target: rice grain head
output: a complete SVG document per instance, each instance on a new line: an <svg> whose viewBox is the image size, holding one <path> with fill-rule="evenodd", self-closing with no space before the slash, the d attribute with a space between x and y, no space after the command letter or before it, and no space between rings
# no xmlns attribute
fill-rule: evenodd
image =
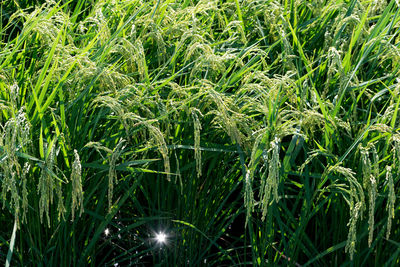
<svg viewBox="0 0 400 267"><path fill-rule="evenodd" d="M279 176L280 168L279 152L280 148L280 140L277 136L270 144L270 148L264 156L264 160L268 163L268 165L265 171L268 172L268 176L264 174L264 178L261 183L261 188L260 193L262 212L262 220L264 221L267 214L268 209L271 199L272 194L272 199L276 202L280 201L279 200L278 189L279 185L279 181L280 175Z"/></svg>
<svg viewBox="0 0 400 267"><path fill-rule="evenodd" d="M192 109L192 115L194 126L194 147L196 164L197 176L200 177L202 173L202 163L201 159L200 140L201 123L197 114L202 115L200 111L197 109Z"/></svg>
<svg viewBox="0 0 400 267"><path fill-rule="evenodd" d="M388 197L387 206L386 208L388 212L387 227L386 238L389 239L390 235L391 227L392 223L392 219L394 219L395 215L395 202L396 198L392 173L392 167L388 165L387 167L386 165L386 180L388 188Z"/></svg>
<svg viewBox="0 0 400 267"><path fill-rule="evenodd" d="M71 209L72 217L72 222L74 219L75 213L75 209L78 210L79 208L79 217L84 212L83 201L82 178L82 169L80 160L78 152L74 149L74 161L72 165L71 179L72 183L72 205ZM58 188L59 200L59 212L62 211L64 209L61 199L62 201L61 192L61 188ZM60 217L60 213L59 213L59 217Z"/></svg>
<svg viewBox="0 0 400 267"><path fill-rule="evenodd" d="M110 212L112 207L112 203L114 184L118 184L117 174L115 169L117 160L120 158L121 154L125 147L124 144L126 142L124 139L120 139L118 143L114 149L112 154L111 155L110 159L110 163L108 179L108 204L109 210Z"/></svg>

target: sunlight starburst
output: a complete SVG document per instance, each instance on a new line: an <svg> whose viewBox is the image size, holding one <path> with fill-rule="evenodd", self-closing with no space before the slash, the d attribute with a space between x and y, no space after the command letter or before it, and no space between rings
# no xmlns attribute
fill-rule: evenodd
<svg viewBox="0 0 400 267"><path fill-rule="evenodd" d="M156 234L155 238L157 242L157 243L162 244L166 243L167 239L167 237L165 233L164 232L160 232Z"/></svg>

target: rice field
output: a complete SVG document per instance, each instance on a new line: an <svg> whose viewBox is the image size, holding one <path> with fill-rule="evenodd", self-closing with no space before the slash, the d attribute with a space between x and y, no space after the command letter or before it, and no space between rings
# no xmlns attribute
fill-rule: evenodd
<svg viewBox="0 0 400 267"><path fill-rule="evenodd" d="M0 177L1 193L0 264L11 266L394 266L400 265L400 202L396 200L400 190L400 4L398 0L318 0L312 1L272 0L0 0Z"/></svg>

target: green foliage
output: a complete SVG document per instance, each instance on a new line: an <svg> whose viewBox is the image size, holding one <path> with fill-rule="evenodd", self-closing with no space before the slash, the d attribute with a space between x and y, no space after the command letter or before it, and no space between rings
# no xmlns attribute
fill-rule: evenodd
<svg viewBox="0 0 400 267"><path fill-rule="evenodd" d="M398 265L400 258L399 204L396 200L400 175L400 120L398 114L400 103L400 9L398 1L360 1L182 0L175 1L73 0L27 1L0 1L0 170L1 200L0 263L12 266L61 266L160 265L164 266L277 265ZM166 242L155 241L155 233L166 233Z"/></svg>

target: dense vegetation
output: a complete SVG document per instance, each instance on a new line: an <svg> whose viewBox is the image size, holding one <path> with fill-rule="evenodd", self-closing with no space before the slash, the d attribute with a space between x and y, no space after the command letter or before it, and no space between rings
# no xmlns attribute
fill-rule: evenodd
<svg viewBox="0 0 400 267"><path fill-rule="evenodd" d="M398 265L400 258L399 184L400 180L400 46L400 10L398 1L364 0L340 1L204 0L69 0L12 0L0 2L0 173L1 195L0 264L28 266L117 266L159 264L163 266L309 265L314 266L347 265ZM166 243L155 239L156 235L165 233Z"/></svg>

